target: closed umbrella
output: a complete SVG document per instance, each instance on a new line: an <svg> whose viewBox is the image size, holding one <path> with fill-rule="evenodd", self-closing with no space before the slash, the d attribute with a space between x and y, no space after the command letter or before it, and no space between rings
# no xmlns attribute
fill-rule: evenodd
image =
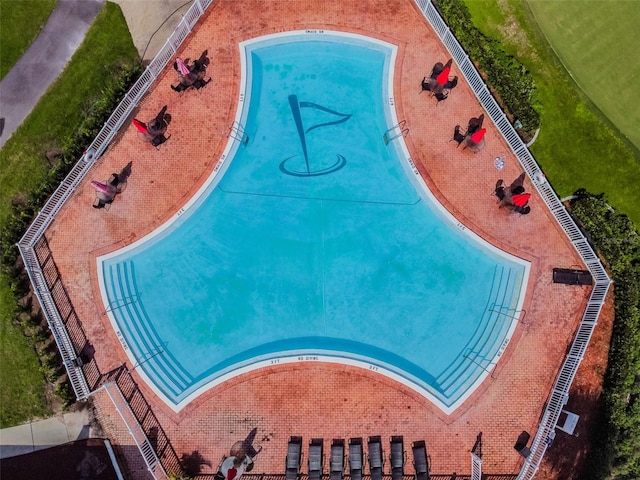
<svg viewBox="0 0 640 480"><path fill-rule="evenodd" d="M528 202L530 198L531 194L527 193L523 193L521 194L517 194L512 196L512 198L511 203L517 207L524 207Z"/></svg>
<svg viewBox="0 0 640 480"><path fill-rule="evenodd" d="M443 71L436 77L437 82L442 85L444 85L447 83L450 72L450 67L445 67Z"/></svg>
<svg viewBox="0 0 640 480"><path fill-rule="evenodd" d="M136 119L133 119L133 124L138 131L142 133L147 133L147 127L145 123L140 121Z"/></svg>
<svg viewBox="0 0 640 480"><path fill-rule="evenodd" d="M475 143L479 143L483 138L487 130L483 128L473 133L470 137L471 141Z"/></svg>
<svg viewBox="0 0 640 480"><path fill-rule="evenodd" d="M178 57L176 60L176 65L177 63L178 70L181 74L186 75L190 73L190 71L188 67L182 59Z"/></svg>
<svg viewBox="0 0 640 480"><path fill-rule="evenodd" d="M95 181L91 181L91 185L98 191L104 193L109 193L109 186L101 182Z"/></svg>

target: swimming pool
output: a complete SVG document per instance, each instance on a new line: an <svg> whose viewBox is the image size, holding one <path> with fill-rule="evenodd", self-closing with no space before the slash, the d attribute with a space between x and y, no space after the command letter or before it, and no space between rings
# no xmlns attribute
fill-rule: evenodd
<svg viewBox="0 0 640 480"><path fill-rule="evenodd" d="M416 171L401 137L385 144L383 134L397 123L392 90L396 46L357 35L323 31L304 31L264 37L240 44L243 72L235 130L208 182L171 220L150 235L121 250L97 258L101 293L111 322L130 360L155 391L176 411L205 390L243 372L266 366L302 361L346 363L384 374L422 393L448 414L456 409L490 372L509 342L524 297L530 264L492 247L457 222L432 196Z"/></svg>

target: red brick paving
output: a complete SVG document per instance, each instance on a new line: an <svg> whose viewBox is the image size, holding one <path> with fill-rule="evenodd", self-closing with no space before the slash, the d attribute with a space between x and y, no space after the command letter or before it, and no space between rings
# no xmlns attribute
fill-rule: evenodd
<svg viewBox="0 0 640 480"><path fill-rule="evenodd" d="M147 122L166 104L172 117L169 141L158 149L141 142L132 126L126 127L58 215L46 234L67 290L96 351L96 360L103 373L127 361L103 311L97 280L95 256L117 249L145 235L171 217L199 188L211 172L227 142L227 134L235 116L240 74L238 41L280 31L320 28L353 32L385 40L398 46L394 92L398 119L406 119L410 132L405 141L414 160L432 192L461 222L494 245L531 262L531 273L524 307L526 314L494 373L458 410L448 417L416 393L384 377L357 368L325 364L299 364L269 368L243 375L210 390L175 414L137 378L179 455L198 451L216 467L221 456L254 427L258 428L257 442L265 448L257 457L254 472L282 472L288 436L302 434L306 445L311 437L324 437L327 446L333 437L382 435L388 455L388 436L396 434L404 435L406 449L415 440L426 439L433 473L470 472L470 451L479 432L483 433L484 472L517 473L523 460L512 447L522 429L535 433L544 404L585 306L590 289L552 284L551 267L581 265L580 259L532 187L531 214L524 217L496 207L492 191L498 177L510 182L523 171L488 118L485 150L475 154L450 142L454 127L483 112L469 87L462 80L446 101L440 104L420 91L420 82L436 61L445 61L450 57L411 0L379 2L346 0L334 1L272 1L236 0L215 2L178 54L192 59L208 48L211 64L208 69L214 80L200 93L190 90L180 97L168 87L177 77L169 65L132 116ZM95 192L88 182L105 179L132 160L133 166L126 190L117 196L109 211L91 209ZM492 164L498 154L506 159L506 167L499 173ZM97 408L109 411L108 402L100 401ZM452 74L460 74L454 63Z"/></svg>

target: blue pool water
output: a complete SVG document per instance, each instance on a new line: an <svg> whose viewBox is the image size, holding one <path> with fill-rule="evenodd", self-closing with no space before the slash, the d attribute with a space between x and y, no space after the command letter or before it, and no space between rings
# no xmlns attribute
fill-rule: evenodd
<svg viewBox="0 0 640 480"><path fill-rule="evenodd" d="M112 323L133 364L174 409L179 409L205 389L242 372L267 365L299 361L326 361L348 363L385 374L421 392L448 413L458 406L487 374L507 346L523 298L529 264L492 248L456 223L433 199L407 159L401 138L385 144L382 134L396 123L390 92L395 47L356 36L302 32L240 44L246 62L238 117L240 141L231 141L209 182L169 223L130 247L98 258L102 294Z"/></svg>

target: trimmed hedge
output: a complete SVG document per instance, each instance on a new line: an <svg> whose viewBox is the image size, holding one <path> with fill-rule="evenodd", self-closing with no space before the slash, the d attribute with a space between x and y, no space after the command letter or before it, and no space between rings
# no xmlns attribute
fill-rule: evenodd
<svg viewBox="0 0 640 480"><path fill-rule="evenodd" d="M517 59L504 51L499 42L483 34L478 28L474 26L468 9L462 0L432 0L451 30L477 67L494 95L512 121L519 120L522 124L523 136L530 137L540 125L540 116L537 103L535 85L532 75Z"/></svg>
<svg viewBox="0 0 640 480"><path fill-rule="evenodd" d="M571 211L588 234L591 241L606 260L614 282L615 304L615 318L602 396L602 415L604 422L596 427L598 432L584 472L580 478L598 479L637 480L640 476L640 235L631 221L624 215L616 213L607 203L604 195L594 195L582 190L577 192L579 198L571 202Z"/></svg>

